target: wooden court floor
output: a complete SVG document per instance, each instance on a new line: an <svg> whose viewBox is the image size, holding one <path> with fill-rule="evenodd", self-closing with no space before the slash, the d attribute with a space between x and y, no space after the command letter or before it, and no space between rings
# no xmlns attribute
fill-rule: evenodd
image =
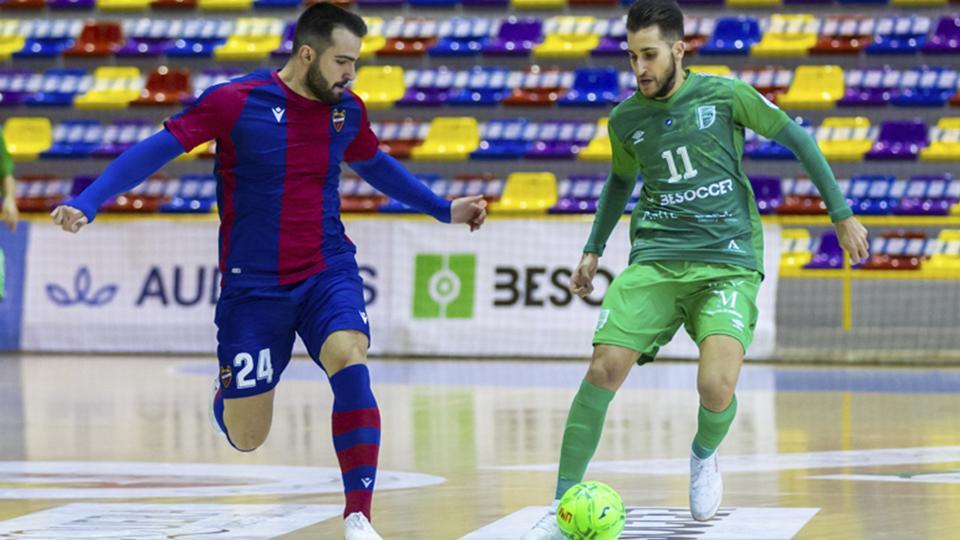
<svg viewBox="0 0 960 540"><path fill-rule="evenodd" d="M322 372L306 360L293 361L279 384L274 423L267 443L251 455L235 452L209 427L208 412L214 361L208 358L0 355L0 538L69 539L341 539L340 481L330 435L331 392ZM615 486L630 509L624 538L757 539L960 538L960 370L857 367L783 367L767 364L746 365L738 392L739 414L719 452L726 493L718 520L698 525L686 515L688 454L696 417L695 364L659 363L635 369L608 411L603 439L587 476ZM374 524L385 539L435 539L502 540L518 537L550 502L565 414L584 370L583 362L375 360L370 366L383 423L378 489L374 499Z"/></svg>

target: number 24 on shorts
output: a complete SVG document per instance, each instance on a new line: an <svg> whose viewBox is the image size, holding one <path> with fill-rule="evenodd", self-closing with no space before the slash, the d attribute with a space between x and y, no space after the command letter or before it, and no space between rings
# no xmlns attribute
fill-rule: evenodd
<svg viewBox="0 0 960 540"><path fill-rule="evenodd" d="M254 359L252 355L245 352L237 354L233 361L234 368L240 368L236 376L236 388L241 389L252 388L256 386L258 380L263 380L270 384L273 382L273 370L269 348L259 350L256 369L256 379L250 379L249 377L254 367Z"/></svg>

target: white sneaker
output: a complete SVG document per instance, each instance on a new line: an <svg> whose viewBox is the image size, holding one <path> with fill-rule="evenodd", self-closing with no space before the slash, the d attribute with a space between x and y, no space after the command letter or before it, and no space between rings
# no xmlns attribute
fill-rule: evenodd
<svg viewBox="0 0 960 540"><path fill-rule="evenodd" d="M344 521L344 540L382 540L382 538L374 529L364 514L360 512L353 512Z"/></svg>
<svg viewBox="0 0 960 540"><path fill-rule="evenodd" d="M557 521L556 510L558 505L558 501L554 501L549 511L529 530L521 538L521 540L565 540L565 537L560 530Z"/></svg>
<svg viewBox="0 0 960 540"><path fill-rule="evenodd" d="M690 467L690 487L689 498L691 514L696 521L708 521L715 515L721 503L723 489L722 478L718 467L717 452L715 451L710 457L700 460L695 454L691 454Z"/></svg>

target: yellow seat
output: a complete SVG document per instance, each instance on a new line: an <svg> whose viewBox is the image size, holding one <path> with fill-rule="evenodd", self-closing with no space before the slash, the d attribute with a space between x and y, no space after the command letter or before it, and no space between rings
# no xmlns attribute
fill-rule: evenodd
<svg viewBox="0 0 960 540"><path fill-rule="evenodd" d="M49 149L53 142L53 132L50 120L44 117L11 117L4 122L3 137L8 151L15 161L31 161L36 160L39 154Z"/></svg>
<svg viewBox="0 0 960 540"><path fill-rule="evenodd" d="M127 107L130 102L139 98L144 85L140 70L136 67L100 67L95 70L93 85L89 91L75 99L74 107L78 109L122 109Z"/></svg>
<svg viewBox="0 0 960 540"><path fill-rule="evenodd" d="M208 142L202 143L194 148L190 152L181 154L174 160L179 161L194 161L199 155L211 152L214 141L206 141Z"/></svg>
<svg viewBox="0 0 960 540"><path fill-rule="evenodd" d="M921 272L933 275L930 277L960 277L960 230L956 229L947 229L941 231L938 237L940 245L936 253L934 253L928 261L924 261L921 266Z"/></svg>
<svg viewBox="0 0 960 540"><path fill-rule="evenodd" d="M702 74L719 76L729 78L733 78L733 73L730 67L726 65L693 65L689 67L690 71Z"/></svg>
<svg viewBox="0 0 960 540"><path fill-rule="evenodd" d="M912 7L926 6L947 7L947 0L891 0L891 4L895 6Z"/></svg>
<svg viewBox="0 0 960 540"><path fill-rule="evenodd" d="M521 214L542 214L557 203L558 197L557 182L554 174L547 172L532 173L528 172L510 174L506 183L503 194L499 200L491 204L491 212Z"/></svg>
<svg viewBox="0 0 960 540"><path fill-rule="evenodd" d="M931 132L931 144L922 150L920 156L923 161L960 161L960 117L950 117L948 118L941 118Z"/></svg>
<svg viewBox="0 0 960 540"><path fill-rule="evenodd" d="M363 66L358 71L357 77L352 89L365 103L368 109L390 109L396 101L403 97L406 90L403 68L398 66Z"/></svg>
<svg viewBox="0 0 960 540"><path fill-rule="evenodd" d="M236 28L225 44L217 48L214 53L216 59L221 60L253 61L266 59L272 51L280 46L281 42L282 23L279 19L269 18L239 18Z"/></svg>
<svg viewBox="0 0 960 540"><path fill-rule="evenodd" d="M517 9L551 9L560 10L566 6L566 0L512 0L512 8Z"/></svg>
<svg viewBox="0 0 960 540"><path fill-rule="evenodd" d="M775 14L771 16L769 29L763 34L761 41L753 46L750 55L760 57L802 57L807 55L808 50L817 44L817 32L816 21L811 14L787 15Z"/></svg>
<svg viewBox="0 0 960 540"><path fill-rule="evenodd" d="M777 96L777 103L783 108L812 109L825 109L832 108L838 100L842 98L845 87L843 70L839 66L829 65L825 66L800 66L796 69L793 80L787 92Z"/></svg>
<svg viewBox="0 0 960 540"><path fill-rule="evenodd" d="M97 0L97 8L102 11L143 11L148 9L150 4L150 0Z"/></svg>
<svg viewBox="0 0 960 540"><path fill-rule="evenodd" d="M197 0L198 8L202 10L219 11L247 11L252 9L253 0Z"/></svg>
<svg viewBox="0 0 960 540"><path fill-rule="evenodd" d="M368 59L386 46L386 38L383 34L383 19L379 17L363 17L368 29L367 34L362 38L361 55L361 59Z"/></svg>
<svg viewBox="0 0 960 540"><path fill-rule="evenodd" d="M438 117L431 120L429 132L422 145L412 149L411 158L418 161L462 161L467 160L470 154L478 148L480 141L479 127L476 119L472 117Z"/></svg>
<svg viewBox="0 0 960 540"><path fill-rule="evenodd" d="M811 238L808 229L783 229L781 232L781 247L780 268L781 274L786 270L799 270L809 263L812 258L812 253L810 249L810 242Z"/></svg>
<svg viewBox="0 0 960 540"><path fill-rule="evenodd" d="M12 54L21 50L25 44L25 37L19 34L20 21L13 19L2 19L0 22L0 60L9 60Z"/></svg>
<svg viewBox="0 0 960 540"><path fill-rule="evenodd" d="M817 130L816 139L825 157L830 161L860 161L873 144L870 121L867 117L827 117Z"/></svg>
<svg viewBox="0 0 960 540"><path fill-rule="evenodd" d="M596 24L596 17L557 16L547 21L544 27L553 30L547 33L543 42L533 48L534 56L540 58L584 58L589 55L590 51L599 46L600 36L592 32Z"/></svg>
<svg viewBox="0 0 960 540"><path fill-rule="evenodd" d="M580 151L578 156L580 160L589 161L609 161L612 157L612 149L608 131L608 118L605 117L598 120L596 130L594 136L587 146Z"/></svg>

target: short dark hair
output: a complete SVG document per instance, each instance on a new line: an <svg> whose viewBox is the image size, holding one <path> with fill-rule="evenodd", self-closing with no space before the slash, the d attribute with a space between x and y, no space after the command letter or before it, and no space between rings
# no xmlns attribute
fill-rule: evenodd
<svg viewBox="0 0 960 540"><path fill-rule="evenodd" d="M626 26L628 31L632 33L654 25L658 26L661 34L668 41L678 41L684 38L684 26L683 13L675 0L636 0L629 9Z"/></svg>
<svg viewBox="0 0 960 540"><path fill-rule="evenodd" d="M293 48L294 55L304 45L308 45L320 53L332 44L332 34L335 28L341 27L361 38L367 34L367 26L361 17L347 10L328 2L319 2L310 6L299 16L296 26Z"/></svg>

